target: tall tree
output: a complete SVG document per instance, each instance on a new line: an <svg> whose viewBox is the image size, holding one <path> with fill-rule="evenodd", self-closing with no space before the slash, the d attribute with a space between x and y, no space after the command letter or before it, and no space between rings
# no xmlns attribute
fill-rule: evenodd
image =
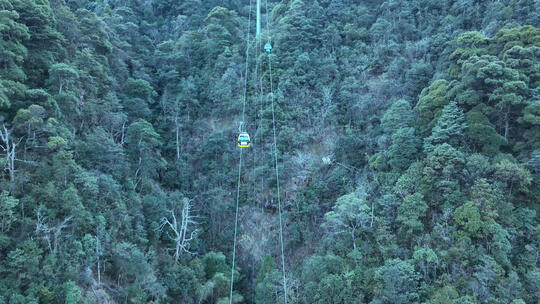
<svg viewBox="0 0 540 304"><path fill-rule="evenodd" d="M435 126L432 130L432 135L425 139L424 146L424 150L428 153L433 151L436 145L447 143L456 148L459 144L461 139L464 135L464 131L467 126L465 121L465 117L462 110L458 106L456 102L451 102L444 107L441 116L439 117Z"/></svg>

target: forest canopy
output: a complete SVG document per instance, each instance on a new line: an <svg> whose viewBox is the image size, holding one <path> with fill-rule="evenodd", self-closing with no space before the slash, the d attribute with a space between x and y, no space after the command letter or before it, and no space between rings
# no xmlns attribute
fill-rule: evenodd
<svg viewBox="0 0 540 304"><path fill-rule="evenodd" d="M0 0L0 191L0 304L154 303L219 304L229 303L488 304L534 304L540 301L540 1L417 0L409 1L297 0L262 0L260 36L255 37L255 1L148 0ZM251 136L251 145L240 152L236 142L240 128Z"/></svg>

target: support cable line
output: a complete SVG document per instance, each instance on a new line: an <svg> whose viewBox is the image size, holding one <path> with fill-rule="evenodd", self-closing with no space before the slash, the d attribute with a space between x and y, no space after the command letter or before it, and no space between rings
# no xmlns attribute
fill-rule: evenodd
<svg viewBox="0 0 540 304"><path fill-rule="evenodd" d="M256 74L260 76L256 76L256 82L258 90L259 114L259 121L257 131L259 135L260 153L259 151L260 159L260 163L262 168L264 168L265 159L264 138L263 130L264 114L264 105L265 105L263 97L263 74L261 62L261 50L262 46L261 37L257 35L257 49ZM264 170L260 173L261 177L260 181L261 205L262 217L264 221L264 209L265 205L264 198Z"/></svg>
<svg viewBox="0 0 540 304"><path fill-rule="evenodd" d="M241 177L242 167L243 153L243 149L240 149L238 170L237 189L235 212L234 236L233 247L233 251L231 271L230 289L229 300L229 304L233 304L234 270L235 272L236 245L237 241L238 219L239 202L240 194ZM248 19L247 33L246 48L246 57L244 81L243 101L242 112L242 120L240 123L240 132L245 131L243 130L245 119L245 113L247 94L247 88L248 70L249 60L250 38L251 17L252 5L252 0L250 0Z"/></svg>
<svg viewBox="0 0 540 304"><path fill-rule="evenodd" d="M261 61L260 59L261 51L260 22L260 0L257 0L257 30L255 38L255 49L256 51L254 55L256 59L255 63L254 82L254 90L258 97L256 99L260 107L257 115L259 120L254 139L255 141L258 137L260 148L259 155L261 166L264 166L264 134L261 133L263 122L263 103L262 70L260 74L261 66ZM254 146L253 151L253 182L254 198L256 194L257 184L256 172L257 162L257 153L254 152L259 148ZM260 194L264 193L264 174L261 174ZM264 202L261 209L264 217Z"/></svg>
<svg viewBox="0 0 540 304"><path fill-rule="evenodd" d="M278 155L276 133L275 113L274 108L274 90L273 85L272 66L271 53L268 53L269 79L270 77L270 94L271 102L272 118L273 134L274 156L274 161L276 178L277 190L278 207L279 215L279 234L281 249L281 255L282 273L283 279L284 299L284 303L287 304L287 291L286 278L285 265L284 252L283 233L282 210L282 206L280 194L279 169L278 171ZM268 4L268 0L265 0L266 16L266 26L268 38L268 43L271 47L271 36L269 23L270 23L269 17Z"/></svg>

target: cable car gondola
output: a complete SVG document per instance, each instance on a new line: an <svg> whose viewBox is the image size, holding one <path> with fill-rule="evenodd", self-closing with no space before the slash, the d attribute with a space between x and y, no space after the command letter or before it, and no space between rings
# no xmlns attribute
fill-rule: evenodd
<svg viewBox="0 0 540 304"><path fill-rule="evenodd" d="M243 132L239 134L238 139L238 146L242 148L248 148L250 145L250 138L248 133L247 132Z"/></svg>
<svg viewBox="0 0 540 304"><path fill-rule="evenodd" d="M264 47L264 49L265 53L266 53L270 54L272 51L272 47L270 43L266 43Z"/></svg>

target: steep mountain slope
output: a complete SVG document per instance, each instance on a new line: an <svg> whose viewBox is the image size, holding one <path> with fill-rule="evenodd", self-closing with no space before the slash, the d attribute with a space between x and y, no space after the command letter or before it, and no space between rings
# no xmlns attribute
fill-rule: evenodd
<svg viewBox="0 0 540 304"><path fill-rule="evenodd" d="M288 303L536 303L540 301L539 238L540 114L540 8L537 0L476 1L410 1L294 0L272 1L263 6L263 43L271 36L274 52L267 56L253 38L254 1L30 0L0 0L0 140L4 170L0 180L0 303L229 303L238 152L235 142L241 116L244 86L247 82L246 127L252 137L252 147L246 150L242 176L234 303L284 303L278 228L268 61L272 60L275 90L278 160L284 210L284 240Z"/></svg>

